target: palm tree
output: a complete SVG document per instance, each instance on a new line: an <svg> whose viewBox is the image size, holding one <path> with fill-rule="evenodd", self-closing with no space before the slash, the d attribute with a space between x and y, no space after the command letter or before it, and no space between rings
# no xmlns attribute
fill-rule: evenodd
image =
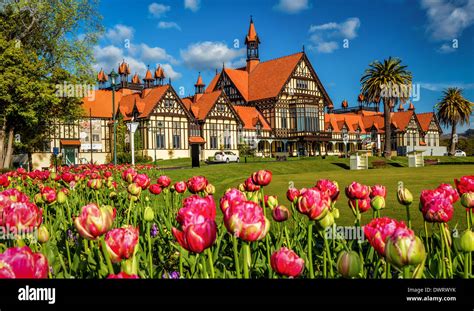
<svg viewBox="0 0 474 311"><path fill-rule="evenodd" d="M365 95L365 100L369 103L379 103L382 99L384 106L385 138L384 141L384 155L387 159L391 157L391 111L399 101L405 102L410 96L409 91L399 92L394 92L391 90L407 90L411 89L412 80L412 76L411 72L407 70L407 66L402 65L400 59L390 57L382 62L378 61L372 62L366 70L360 80L361 84L361 93Z"/></svg>
<svg viewBox="0 0 474 311"><path fill-rule="evenodd" d="M437 112L437 116L441 123L446 126L451 126L451 131L450 154L454 154L455 148L454 136L456 133L456 128L457 124L463 125L469 123L470 116L472 112L472 108L473 104L467 100L462 96L462 89L454 87L452 88L448 88L443 91L443 97L440 102L436 104Z"/></svg>

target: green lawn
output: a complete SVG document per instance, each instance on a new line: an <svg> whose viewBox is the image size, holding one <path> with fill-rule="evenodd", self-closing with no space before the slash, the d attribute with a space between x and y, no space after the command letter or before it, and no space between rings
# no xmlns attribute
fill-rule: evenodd
<svg viewBox="0 0 474 311"><path fill-rule="evenodd" d="M314 186L316 180L324 178L338 181L342 193L336 206L340 209L341 218L336 222L340 225L349 225L353 223L353 216L347 204L347 200L344 194L344 188L353 181L369 185L382 184L386 186L388 190L386 209L382 211L382 215L405 220L406 216L405 208L399 205L396 199L396 190L398 181L403 181L408 189L414 194L415 201L411 208L412 222L417 231L421 230L423 225L422 215L418 210L418 201L420 190L437 187L441 183L449 183L454 184L453 179L474 172L474 165L458 165L454 163L447 165L428 166L421 168L407 168L406 157L398 157L393 159L386 168L352 171L348 170L349 160L335 157L327 157L326 159L316 158L304 158L298 161L277 162L271 159L256 162L249 159L249 163L240 163L205 165L198 168L190 168L190 159L182 159L163 161L161 167L186 166L181 169L165 169L160 172L167 175L175 181L184 180L194 175L205 175L211 183L215 185L217 193L216 199L219 199L223 192L230 187L236 187L255 171L261 169L267 169L272 171L273 177L272 183L265 189L265 193L277 195L281 204L288 205L285 193L291 181L298 188ZM464 210L458 202L455 209L455 215L450 223L452 228L457 225L461 228L465 228ZM372 216L372 211L363 214L363 222L369 221ZM459 160L465 162L470 157ZM442 157L440 161L449 161Z"/></svg>

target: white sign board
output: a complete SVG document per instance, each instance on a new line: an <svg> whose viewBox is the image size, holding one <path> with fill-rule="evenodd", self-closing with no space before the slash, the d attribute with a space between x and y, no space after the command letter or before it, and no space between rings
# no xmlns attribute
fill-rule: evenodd
<svg viewBox="0 0 474 311"><path fill-rule="evenodd" d="M137 122L129 122L131 123L127 123L127 127L128 129L131 133L135 133L138 127L139 123Z"/></svg>
<svg viewBox="0 0 474 311"><path fill-rule="evenodd" d="M349 139L349 135L347 134L343 134L343 139L344 143L348 143Z"/></svg>

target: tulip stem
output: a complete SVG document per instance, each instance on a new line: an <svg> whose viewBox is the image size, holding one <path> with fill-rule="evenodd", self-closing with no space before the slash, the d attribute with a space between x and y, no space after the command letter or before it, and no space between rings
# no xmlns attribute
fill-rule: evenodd
<svg viewBox="0 0 474 311"><path fill-rule="evenodd" d="M130 214L131 210L133 206L133 201L134 200L130 199L129 208L127 212L127 219L126 223L129 224Z"/></svg>
<svg viewBox="0 0 474 311"><path fill-rule="evenodd" d="M244 263L243 267L244 277L245 279L249 279L249 274L250 258L250 247L248 243L246 242L244 242L243 247L243 251Z"/></svg>
<svg viewBox="0 0 474 311"><path fill-rule="evenodd" d="M446 279L446 270L445 253L445 245L443 234L444 229L442 227L443 224L441 222L439 225L440 232L441 248L441 256L442 274L442 278Z"/></svg>
<svg viewBox="0 0 474 311"><path fill-rule="evenodd" d="M212 252L210 248L209 248L205 251L207 251L208 258L210 269L210 274L211 278L215 279L214 265L213 260L213 256Z"/></svg>
<svg viewBox="0 0 474 311"><path fill-rule="evenodd" d="M327 240L324 235L324 232L321 232L321 234L323 237L326 250L326 253L328 261L329 267L330 277L333 278L334 278L334 274L333 267L330 250L328 241Z"/></svg>
<svg viewBox="0 0 474 311"><path fill-rule="evenodd" d="M203 278L204 278L208 279L209 277L207 270L207 264L204 256L201 257L202 262L201 267L202 265L202 274Z"/></svg>
<svg viewBox="0 0 474 311"><path fill-rule="evenodd" d="M265 241L266 253L267 258L268 274L268 278L271 279L272 277L272 273L270 257L271 257L270 252L271 254L269 239L270 232L269 231L265 237L264 236ZM260 189L263 213L265 218L266 218L266 208L265 204L264 189L262 185Z"/></svg>
<svg viewBox="0 0 474 311"><path fill-rule="evenodd" d="M233 241L233 245L234 259L237 276L238 279L241 279L242 276L241 273L240 265L238 247L238 241L236 236L232 236Z"/></svg>
<svg viewBox="0 0 474 311"><path fill-rule="evenodd" d="M179 263L179 270L180 278L183 278L184 274L183 276L183 249L182 246L180 250Z"/></svg>
<svg viewBox="0 0 474 311"><path fill-rule="evenodd" d="M445 248L446 246L446 251L448 258L448 272L451 278L453 277L452 260L451 253L451 249L449 241L448 234L445 230L443 230L443 234L442 236L444 240ZM443 224L439 224L443 226L445 225ZM443 229L445 229L444 227Z"/></svg>
<svg viewBox="0 0 474 311"><path fill-rule="evenodd" d="M409 266L405 266L403 269L403 278L405 279L409 279L411 278L410 274L410 270Z"/></svg>
<svg viewBox="0 0 474 311"><path fill-rule="evenodd" d="M411 204L407 205L406 205L407 221L409 229L411 229L411 225L410 210Z"/></svg>
<svg viewBox="0 0 474 311"><path fill-rule="evenodd" d="M466 209L466 215L467 229L470 230L472 225L471 218L471 209Z"/></svg>
<svg viewBox="0 0 474 311"><path fill-rule="evenodd" d="M71 260L69 245L69 242L67 237L65 240L65 243L66 249L68 260L69 273L71 276L71 265L72 267Z"/></svg>
<svg viewBox="0 0 474 311"><path fill-rule="evenodd" d="M430 253L430 248L429 239L428 232L427 223L428 222L424 221L424 226L426 246L427 246L427 252Z"/></svg>
<svg viewBox="0 0 474 311"><path fill-rule="evenodd" d="M313 279L314 279L314 270L313 266L312 249L312 228L313 224L310 222L308 226L308 258L309 268L310 278Z"/></svg>
<svg viewBox="0 0 474 311"><path fill-rule="evenodd" d="M468 279L469 277L469 263L470 265L469 254L471 253L467 252L464 255L464 279Z"/></svg>
<svg viewBox="0 0 474 311"><path fill-rule="evenodd" d="M151 228L151 223L149 222L147 222L147 231L148 247L149 255L148 253L149 261L149 277L152 278L153 278L153 269L152 250L152 245L151 232L150 234Z"/></svg>
<svg viewBox="0 0 474 311"><path fill-rule="evenodd" d="M102 237L100 237L101 247L102 245L102 251L109 271L109 274L115 274L110 258L108 253L105 241L105 239L102 235Z"/></svg>
<svg viewBox="0 0 474 311"><path fill-rule="evenodd" d="M284 231L286 238L286 242L289 249L290 247L290 250L292 246L290 240L287 227L288 226L284 225Z"/></svg>
<svg viewBox="0 0 474 311"><path fill-rule="evenodd" d="M70 208L68 201L67 199L66 201L66 205L68 216L69 223L72 224L72 218Z"/></svg>

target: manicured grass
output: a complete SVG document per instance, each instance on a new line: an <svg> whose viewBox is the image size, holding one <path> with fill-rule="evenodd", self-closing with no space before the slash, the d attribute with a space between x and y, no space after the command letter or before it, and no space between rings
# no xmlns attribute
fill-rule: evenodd
<svg viewBox="0 0 474 311"><path fill-rule="evenodd" d="M386 168L357 171L349 171L349 159L343 159L335 157L327 157L326 159L316 158L303 158L299 161L276 162L272 160L257 162L223 164L205 165L198 168L188 168L172 170L162 170L159 174L165 174L171 177L173 181L185 180L194 175L204 175L216 188L216 202L227 188L236 187L255 171L261 169L271 170L273 174L272 183L265 189L265 193L278 196L280 203L289 207L289 203L286 198L286 191L291 181L298 188L314 186L316 180L324 178L337 181L342 192L336 206L340 211L340 218L336 221L340 225L353 225L354 218L350 209L347 205L347 199L344 193L344 188L353 181L369 185L382 184L386 186L388 191L386 209L382 211L382 215L406 221L406 210L396 201L396 192L398 181L403 181L406 187L413 193L415 201L411 207L411 217L414 228L418 233L423 227L423 218L418 209L420 191L424 189L435 188L441 183L447 183L454 184L453 179L474 172L474 166L468 165L438 165L419 168L397 167L388 164ZM466 228L464 210L458 201L455 207L455 214L450 223L451 228L457 227ZM363 215L363 223L369 222L372 217L372 210ZM191 159L182 159L178 160L171 160L174 167L178 163L189 163ZM393 162L403 162L404 157L394 158Z"/></svg>

